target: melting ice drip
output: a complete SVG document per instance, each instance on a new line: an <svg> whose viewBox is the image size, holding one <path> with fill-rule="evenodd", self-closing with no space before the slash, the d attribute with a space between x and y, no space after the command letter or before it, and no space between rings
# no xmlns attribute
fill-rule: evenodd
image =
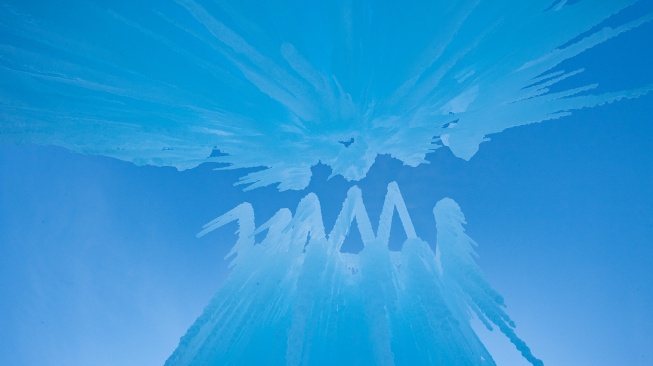
<svg viewBox="0 0 653 366"><path fill-rule="evenodd" d="M494 361L470 325L472 311L490 330L495 325L505 334L527 360L534 365L542 364L513 330L515 325L503 309L503 299L488 283L474 261L476 243L463 232L464 216L456 202L448 198L440 200L433 210L437 231L437 248L434 253L429 244L417 236L397 184L389 184L375 236L358 187L350 188L332 231L326 236L318 197L311 193L301 200L294 215L286 208L281 209L267 222L255 229L253 207L246 202L207 224L199 235L204 235L230 222L238 221L238 240L228 256L235 255L232 272L221 289L181 340L177 349L166 362L166 366L195 364L220 365L307 365L372 365L494 365ZM365 247L359 254L342 253L340 249L355 219ZM396 211L407 237L400 252L388 250L391 224ZM255 235L266 231L268 235L259 243L255 243Z"/></svg>

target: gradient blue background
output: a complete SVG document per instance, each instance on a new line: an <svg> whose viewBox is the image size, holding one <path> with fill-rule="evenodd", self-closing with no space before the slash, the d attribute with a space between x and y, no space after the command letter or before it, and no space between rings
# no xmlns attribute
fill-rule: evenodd
<svg viewBox="0 0 653 366"><path fill-rule="evenodd" d="M322 201L327 229L332 225L347 190L353 184L336 177L327 182L328 168L314 167L314 179L306 191L280 193L269 187L245 193L232 186L241 172L215 172L209 164L183 173L171 168L139 167L109 158L72 154L60 148L0 145L0 365L161 365L228 273L223 258L234 241L235 224L196 240L200 226L245 200L254 204L259 224L281 207L293 208L307 192L316 192ZM411 169L388 157L381 157L360 185L373 222L378 218L387 182L397 180L420 236L432 243L435 233L431 211L436 201L446 196L456 199L468 219L467 233L479 242L480 264L490 282L505 296L509 314L516 320L518 333L531 347L535 355L550 365L653 365L653 341L650 311L653 306L653 163L653 95L578 112L569 118L505 131L484 145L469 163L455 158L444 148L428 156L432 164ZM584 66L587 71L573 80L575 85L600 81L600 91L630 88L653 82L653 24L648 24L599 46L559 67L569 70ZM482 334L499 365L523 365L512 346L499 336Z"/></svg>

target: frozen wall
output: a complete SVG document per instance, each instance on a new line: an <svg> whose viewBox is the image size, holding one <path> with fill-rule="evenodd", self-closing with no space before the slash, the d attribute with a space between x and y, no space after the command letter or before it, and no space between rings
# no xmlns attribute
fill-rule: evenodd
<svg viewBox="0 0 653 366"><path fill-rule="evenodd" d="M314 365L372 364L380 365L494 365L493 359L477 337L469 323L473 313L491 330L493 323L534 366L542 364L514 332L515 325L504 311L502 297L492 289L474 262L476 243L463 232L464 217L455 201L446 198L438 202L433 211L438 234L435 253L429 244L417 236L397 183L389 184L376 234L373 230L358 187L354 186L349 191L333 228L327 236L322 221L319 199L313 194L307 195L299 204L294 215L287 209L282 209L257 229L254 224L254 212L250 204L244 203L209 223L199 235L204 235L230 222L238 221L238 240L231 251L233 270L226 282L180 342L179 346L167 362L167 366L196 364L219 365L235 364ZM365 247L359 254L343 253L340 249L355 221ZM398 252L388 250L392 220L399 219L407 238ZM263 240L256 242L256 235L267 231Z"/></svg>
<svg viewBox="0 0 653 366"><path fill-rule="evenodd" d="M650 20L652 13L607 27L605 21L636 0L574 1L535 0L420 2L407 6L394 2L346 1L311 3L278 0L262 4L246 1L198 2L191 0L164 2L102 2L35 4L23 1L4 2L0 9L1 56L0 61L0 142L55 144L83 153L107 155L136 163L187 169L211 160L228 164L227 169L264 167L245 175L240 182L248 189L277 183L279 190L306 188L311 178L310 167L320 162L331 166L333 173L354 181L364 177L378 154L388 154L411 166L426 163L425 154L444 145L460 158L470 159L489 135L509 128L563 117L580 108L591 107L649 93L651 84L634 90L593 92L597 85L576 85L573 77L584 70L562 70L560 63Z"/></svg>

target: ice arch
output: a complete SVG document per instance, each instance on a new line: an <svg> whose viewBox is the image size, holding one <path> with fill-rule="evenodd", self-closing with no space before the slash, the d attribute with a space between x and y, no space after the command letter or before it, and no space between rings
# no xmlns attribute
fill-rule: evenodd
<svg viewBox="0 0 653 366"><path fill-rule="evenodd" d="M167 366L196 364L217 365L257 364L318 365L366 364L385 365L494 365L494 361L469 324L472 311L488 326L496 325L534 366L542 364L514 332L514 324L503 309L503 299L487 282L474 261L476 243L463 232L464 216L453 199L445 198L438 202L433 211L438 234L436 254L416 233L397 184L389 184L377 232L373 232L358 186L350 189L334 226L328 235L322 222L320 202L314 194L307 195L299 204L294 215L287 209L282 209L257 229L254 224L254 211L250 204L244 203L209 223L199 235L204 235L230 222L238 221L238 240L229 256L234 256L232 273L199 318L190 328L166 363ZM365 247L359 254L343 253L339 250L355 219ZM398 217L408 237L399 253L387 249L392 220ZM255 234L268 231L261 243L255 243Z"/></svg>
<svg viewBox="0 0 653 366"><path fill-rule="evenodd" d="M84 153L106 155L133 162L186 169L211 161L228 164L227 169L263 167L244 176L240 182L248 189L275 184L281 190L306 188L311 178L311 166L321 162L350 181L364 177L378 154L388 154L411 166L426 163L425 154L444 145L460 158L471 159L487 136L509 128L567 116L574 110L641 96L651 91L651 84L632 90L591 93L596 85L561 86L583 70L560 70L560 63L651 20L650 13L614 26L603 25L608 18L634 4L636 0L575 1L521 0L422 1L406 6L397 2L357 1L326 1L310 5L304 2L274 1L262 5L238 0L215 2L188 0L167 1L62 2L31 7L28 1L11 0L0 6L0 37L3 41L0 62L0 142L54 144Z"/></svg>

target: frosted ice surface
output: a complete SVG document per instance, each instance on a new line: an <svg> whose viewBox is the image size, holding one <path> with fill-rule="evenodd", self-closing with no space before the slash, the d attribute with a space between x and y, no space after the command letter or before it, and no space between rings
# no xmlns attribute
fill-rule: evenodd
<svg viewBox="0 0 653 366"><path fill-rule="evenodd" d="M397 184L389 184L376 235L373 230L358 187L350 188L332 231L327 236L322 221L320 203L316 195L310 193L298 204L294 217L288 209L281 209L261 227L254 229L254 212L249 204L244 203L208 224L199 235L204 235L232 221L238 221L238 240L230 256L235 255L233 271L210 303L182 339L166 365L206 364L211 365L240 364L336 365L353 364L398 365L493 365L494 361L469 324L472 310L489 327L493 323L534 366L542 364L515 333L514 324L503 309L503 299L487 282L474 261L476 243L463 232L464 217L457 204L448 198L439 201L433 210L437 229L437 254L416 233ZM341 253L340 248L355 220L365 247L359 254ZM400 220L407 237L400 252L392 252L387 248L392 220ZM255 234L268 230L261 243L255 243Z"/></svg>
<svg viewBox="0 0 653 366"><path fill-rule="evenodd" d="M651 84L638 89L591 94L596 85L580 85L566 90L558 85L583 70L558 70L563 61L652 19L651 13L612 28L600 24L636 0L577 1L572 4L547 0L487 0L416 3L410 6L369 2L326 2L310 5L277 1L261 7L241 1L202 2L179 0L172 2L116 2L110 7L90 2L79 10L79 18L62 17L57 11L35 13L20 2L5 2L0 8L0 36L3 40L0 62L1 141L60 145L79 152L106 155L136 163L187 169L209 161L226 163L228 169L265 167L245 175L240 182L248 189L277 183L279 190L306 188L311 178L311 167L321 162L350 181L364 177L378 154L388 154L413 167L426 162L425 154L444 145L460 158L470 159L489 135L509 128L567 116L574 110L637 97L651 91ZM214 148L225 154L211 156Z"/></svg>

